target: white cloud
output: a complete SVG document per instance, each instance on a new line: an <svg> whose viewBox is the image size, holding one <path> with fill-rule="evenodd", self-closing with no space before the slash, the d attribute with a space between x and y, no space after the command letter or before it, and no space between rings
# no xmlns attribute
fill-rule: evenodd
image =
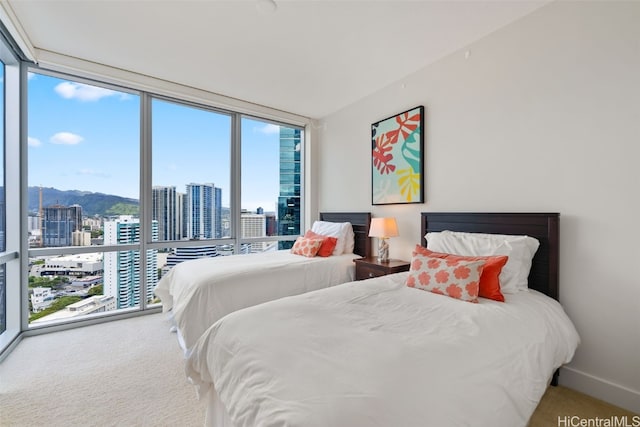
<svg viewBox="0 0 640 427"><path fill-rule="evenodd" d="M39 139L31 137L28 137L28 145L34 147L38 147L42 145L41 141Z"/></svg>
<svg viewBox="0 0 640 427"><path fill-rule="evenodd" d="M55 144L70 145L74 145L78 144L85 139L79 135L74 134L69 132L58 132L50 138L50 142Z"/></svg>
<svg viewBox="0 0 640 427"><path fill-rule="evenodd" d="M54 89L57 94L66 99L76 99L82 101L96 101L102 98L118 95L119 93L112 90L80 83L70 82L66 81L59 84Z"/></svg>
<svg viewBox="0 0 640 427"><path fill-rule="evenodd" d="M271 134L279 134L280 130L280 126L279 125L271 124L265 124L264 126L258 129L260 133Z"/></svg>

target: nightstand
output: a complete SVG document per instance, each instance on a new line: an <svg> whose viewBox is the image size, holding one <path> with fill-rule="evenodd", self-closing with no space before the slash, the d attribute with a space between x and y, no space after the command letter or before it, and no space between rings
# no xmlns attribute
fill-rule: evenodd
<svg viewBox="0 0 640 427"><path fill-rule="evenodd" d="M356 265L356 280L362 280L399 272L409 271L410 266L410 262L395 259L391 259L387 262L378 262L377 257L371 257L367 258L363 258L355 259L354 261Z"/></svg>

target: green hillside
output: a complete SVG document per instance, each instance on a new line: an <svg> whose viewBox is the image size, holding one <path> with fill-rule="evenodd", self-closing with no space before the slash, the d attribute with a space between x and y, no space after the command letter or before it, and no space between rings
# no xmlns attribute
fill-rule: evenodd
<svg viewBox="0 0 640 427"><path fill-rule="evenodd" d="M43 207L54 205L72 206L76 204L81 206L83 215L91 216L98 215L102 216L125 215L137 215L139 211L139 204L138 200L119 196L75 190L64 191L53 188L42 187L42 201ZM39 208L39 195L40 187L28 187L28 208L30 212L37 212Z"/></svg>

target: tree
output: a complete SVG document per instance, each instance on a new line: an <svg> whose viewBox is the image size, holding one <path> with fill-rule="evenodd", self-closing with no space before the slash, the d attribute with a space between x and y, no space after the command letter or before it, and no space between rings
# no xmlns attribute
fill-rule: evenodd
<svg viewBox="0 0 640 427"><path fill-rule="evenodd" d="M28 280L28 284L29 288L40 287L55 288L70 281L68 277L64 276L47 276L41 277L33 276L29 276Z"/></svg>
<svg viewBox="0 0 640 427"><path fill-rule="evenodd" d="M30 322L63 309L67 306L83 299L81 297L69 296L63 296L65 297L58 298L53 302L51 306L40 312L34 313L30 316L29 321Z"/></svg>
<svg viewBox="0 0 640 427"><path fill-rule="evenodd" d="M103 295L103 285L101 284L99 285L97 285L90 288L87 293L88 296Z"/></svg>

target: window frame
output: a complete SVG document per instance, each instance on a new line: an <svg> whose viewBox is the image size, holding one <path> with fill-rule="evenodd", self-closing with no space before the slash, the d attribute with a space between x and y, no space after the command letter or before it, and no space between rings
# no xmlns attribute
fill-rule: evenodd
<svg viewBox="0 0 640 427"><path fill-rule="evenodd" d="M21 119L23 110L22 97L22 88L24 80L24 66L14 51L9 41L0 30L0 59L4 65L3 91L4 115L0 119L4 121L3 146L3 184L5 193L4 214L5 248L0 253L0 263L4 268L5 304L6 325L5 330L0 335L0 353L16 344L22 329L22 288L13 284L21 284L22 258L23 249L21 245L21 220L20 209L7 209L8 206L21 206L21 189L19 184L22 176L21 146L20 142L22 127Z"/></svg>
<svg viewBox="0 0 640 427"><path fill-rule="evenodd" d="M55 69L29 63L24 65L21 85L22 119L20 170L22 176L20 192L23 196L19 218L22 227L20 234L23 257L21 265L21 330L30 334L66 329L77 324L86 325L161 310L159 305L150 303L141 295L139 307L98 314L51 324L29 325L28 291L28 259L34 256L45 255L76 254L136 250L142 253L153 250L209 245L233 245L234 254L240 254L241 245L267 241L294 241L297 235L268 236L244 239L241 235L241 151L241 121L244 117L301 131L300 176L300 228L303 232L306 221L306 209L309 204L305 194L306 182L306 163L309 159L306 153L308 138L309 121L285 120L271 114L257 114L237 109L223 108L213 102L209 103L206 98L194 97L187 94L165 93L161 90L150 90L148 86L139 88L129 82L115 82L110 79L88 77L81 73ZM140 104L139 129L140 141L139 145L140 179L139 201L140 243L123 245L77 246L42 248L29 248L26 227L28 208L28 143L28 118L27 103L28 91L27 76L31 72L57 78L100 87L137 96ZM153 147L152 128L152 103L155 99L231 116L230 191L231 237L222 239L205 239L193 241L152 241L152 204L153 190L152 151ZM140 274L142 282L146 284L146 257L141 256Z"/></svg>

